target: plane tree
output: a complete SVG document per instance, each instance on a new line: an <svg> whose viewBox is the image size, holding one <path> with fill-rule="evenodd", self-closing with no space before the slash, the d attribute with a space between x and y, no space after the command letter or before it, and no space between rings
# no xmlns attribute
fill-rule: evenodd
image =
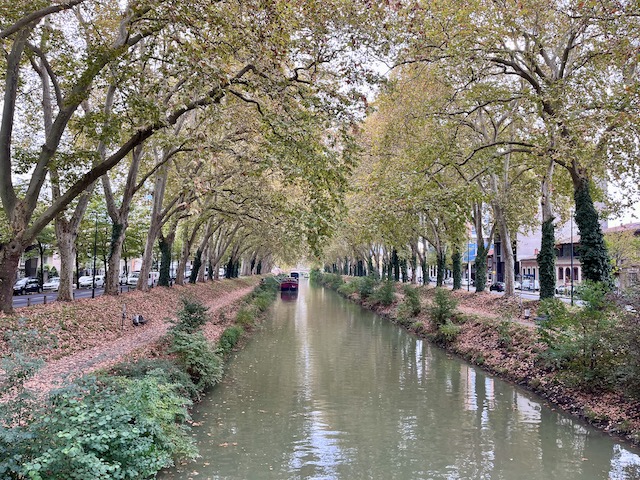
<svg viewBox="0 0 640 480"><path fill-rule="evenodd" d="M399 58L399 62L431 62L443 65L452 77L456 71L466 70L471 84L492 83L502 86L511 84L528 111L535 112L540 132L536 149L548 161L541 192L543 204L543 224L553 225L554 215L550 197L554 165L565 169L570 175L576 209L576 223L583 239L582 260L585 278L610 283L610 269L592 193L597 183L621 178L621 171L633 176L638 170L632 152L637 151L637 115L632 114L637 108L637 57L634 53L633 32L637 32L637 7L634 3L604 2L560 2L549 0L498 3L479 1L470 3L461 8L457 5L441 3L404 10L408 23L405 38L408 47ZM545 248L552 246L553 241L546 241Z"/></svg>

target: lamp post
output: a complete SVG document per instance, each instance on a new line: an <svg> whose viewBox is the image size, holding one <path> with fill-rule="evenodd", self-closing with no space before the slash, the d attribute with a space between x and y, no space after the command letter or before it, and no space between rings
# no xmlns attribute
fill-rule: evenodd
<svg viewBox="0 0 640 480"><path fill-rule="evenodd" d="M468 265L467 270L467 277L468 275L467 283L468 291L470 291L471 272L470 259L470 239L468 239L467 245L468 249L467 254Z"/></svg>
<svg viewBox="0 0 640 480"><path fill-rule="evenodd" d="M92 298L95 298L95 291L96 285L95 281L96 273L97 249L97 229L98 225L97 212L95 212L95 230L94 234L93 263L93 270L92 293Z"/></svg>
<svg viewBox="0 0 640 480"><path fill-rule="evenodd" d="M573 208L570 211L571 216L570 217L570 269L571 291L571 305L574 306L574 275L573 262L574 258L573 237Z"/></svg>

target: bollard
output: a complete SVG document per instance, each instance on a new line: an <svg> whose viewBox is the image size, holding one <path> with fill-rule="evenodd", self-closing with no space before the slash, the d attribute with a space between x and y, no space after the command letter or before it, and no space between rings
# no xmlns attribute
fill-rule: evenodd
<svg viewBox="0 0 640 480"><path fill-rule="evenodd" d="M31 299L30 295L27 299L27 306L28 308L31 304Z"/></svg>
<svg viewBox="0 0 640 480"><path fill-rule="evenodd" d="M47 298L46 294L43 298L43 301L46 306L47 303Z"/></svg>

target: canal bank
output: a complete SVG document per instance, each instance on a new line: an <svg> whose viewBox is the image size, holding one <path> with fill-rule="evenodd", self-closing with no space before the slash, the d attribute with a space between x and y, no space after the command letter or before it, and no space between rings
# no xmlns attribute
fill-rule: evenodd
<svg viewBox="0 0 640 480"><path fill-rule="evenodd" d="M640 474L640 459L636 450L550 407L528 392L503 381L407 332L327 289L310 286L304 281L297 296L285 295L277 300L245 347L230 360L224 379L193 408L193 431L201 456L196 462L178 466L159 475L162 480L209 479L354 478L441 479L459 478L558 479L634 479Z"/></svg>
<svg viewBox="0 0 640 480"><path fill-rule="evenodd" d="M518 320L518 304L510 299L501 299L486 293L459 291L454 293L458 300L463 299L466 307L455 312L451 323L455 330L452 341L443 341L427 309L433 304L436 288L418 287L422 309L417 315L408 317L402 313L403 295L399 284L392 301L386 305L376 300L375 295L360 296L355 287L349 288L329 273L321 283L343 293L345 297L403 327L412 334L436 343L440 347L500 378L518 385L534 393L568 414L573 415L607 433L624 439L637 446L640 442L640 402L620 390L588 389L576 385L559 369L550 368L548 363L540 361L547 347L541 340L535 324ZM474 304L478 306L476 312L472 313ZM489 313L480 306L490 309Z"/></svg>
<svg viewBox="0 0 640 480"><path fill-rule="evenodd" d="M197 454L189 435L189 405L201 398L203 391L221 380L223 362L245 331L249 330L275 297L275 289L262 284L255 289L259 279L254 278L243 281L216 282L182 290L183 295L176 297L169 317L160 319L147 314L133 335L122 334L120 338L102 345L99 350L90 348L52 362L43 369L43 376L31 378L41 362L34 355L51 340L51 333L33 328L28 319L23 319L23 329L5 337L13 351L2 358L5 370L0 378L0 452L0 478L66 479L71 478L148 478L177 459L193 459ZM170 303L164 297L176 291L168 289L156 289L147 301L156 316Z"/></svg>

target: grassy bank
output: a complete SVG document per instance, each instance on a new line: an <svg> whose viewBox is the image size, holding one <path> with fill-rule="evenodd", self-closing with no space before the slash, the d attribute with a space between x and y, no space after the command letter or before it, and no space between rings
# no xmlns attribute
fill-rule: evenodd
<svg viewBox="0 0 640 480"><path fill-rule="evenodd" d="M0 403L0 478L65 479L129 479L148 478L178 460L189 460L198 454L189 432L189 406L200 398L206 390L220 381L225 359L276 297L277 285L268 280L259 285L247 296L214 319L206 306L206 300L212 293L213 284L207 289L189 289L190 295L174 296L170 289L153 293L157 304L169 305L171 301L159 295L164 293L175 299L171 325L166 334L152 348L137 352L128 360L110 368L82 378L53 392L44 400L25 389L26 381L37 369L40 360L20 349L17 332L13 331L3 363L5 374L3 389L11 395L11 401ZM34 328L20 337L33 347L32 352L42 351L41 343L47 343Z"/></svg>
<svg viewBox="0 0 640 480"><path fill-rule="evenodd" d="M637 295L625 298L610 295L595 285L584 290L585 307L572 308L556 301L528 305L547 317L537 325L519 320L520 309L515 301L486 293L456 292L434 288L391 285L364 278L345 280L338 275L313 272L313 280L382 315L416 335L428 340L499 377L527 388L568 413L579 417L599 428L640 445L640 331L639 327Z"/></svg>

